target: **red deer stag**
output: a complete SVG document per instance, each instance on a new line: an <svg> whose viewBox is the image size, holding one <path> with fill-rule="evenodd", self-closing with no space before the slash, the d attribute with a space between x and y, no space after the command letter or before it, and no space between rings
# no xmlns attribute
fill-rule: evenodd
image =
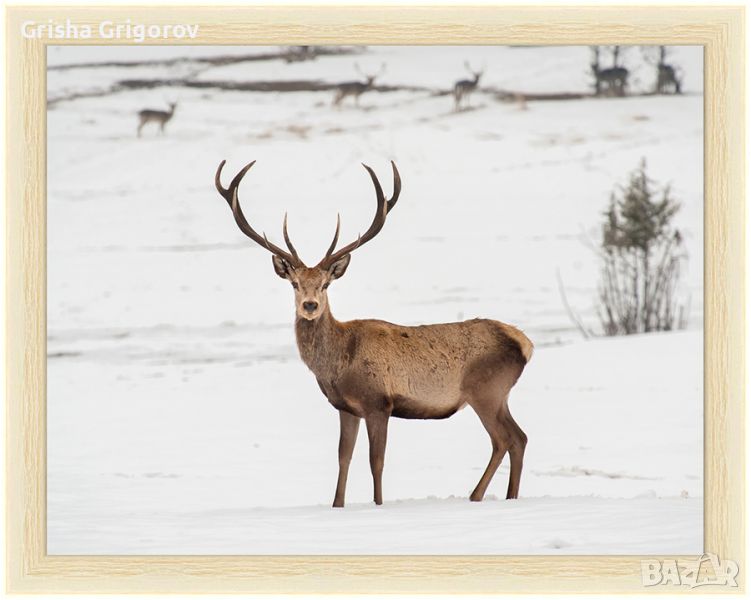
<svg viewBox="0 0 751 600"><path fill-rule="evenodd" d="M625 67L613 67L604 69L600 69L596 63L591 65L592 72L595 78L595 96L603 95L614 96L625 96L627 91L629 72Z"/></svg>
<svg viewBox="0 0 751 600"><path fill-rule="evenodd" d="M137 130L138 137L141 137L141 133L144 126L149 122L153 122L159 125L161 134L164 134L165 130L165 125L173 118L177 104L176 102L171 102L169 111L150 109L141 110L138 114L139 118L139 124Z"/></svg>
<svg viewBox="0 0 751 600"><path fill-rule="evenodd" d="M339 472L333 507L344 507L347 474L361 419L365 420L369 440L375 504L382 504L382 476L389 418L422 419L444 419L468 404L475 410L491 439L492 453L488 466L469 499L480 502L505 453L509 452L511 464L507 498L517 498L527 437L511 416L508 406L508 395L531 356L533 344L518 328L494 320L476 319L462 322L416 326L402 326L379 320L337 321L331 313L327 293L330 283L343 276L350 262L351 253L373 239L381 230L401 191L400 175L393 161L394 191L390 200L386 200L377 176L370 167L364 165L375 188L377 204L375 217L366 232L350 243L336 250L339 234L339 217L333 239L323 259L313 267L305 266L288 236L286 214L284 220L283 235L287 250L283 250L255 231L245 218L238 199L238 186L255 160L238 172L227 189L221 185L222 160L215 175L216 188L232 209L235 221L244 234L271 253L274 270L278 276L289 281L294 289L296 313L295 329L298 348L303 361L314 374L322 392L340 413Z"/></svg>
<svg viewBox="0 0 751 600"><path fill-rule="evenodd" d="M362 94L374 88L376 78L380 77L385 71L386 66L384 62L378 72L374 74L368 74L361 71L359 65L355 63L355 70L365 79L362 81L352 81L339 84L336 88L336 92L333 102L334 106L340 107L344 99L351 95L354 99L355 105L359 107L359 99Z"/></svg>
<svg viewBox="0 0 751 600"><path fill-rule="evenodd" d="M466 98L466 104L468 108L470 96L474 90L478 87L480 78L483 74L483 70L475 71L470 66L468 61L465 61L464 65L468 72L472 75L472 79L463 79L456 82L455 81L453 93L455 102L455 111L458 112L461 108L462 101Z"/></svg>
<svg viewBox="0 0 751 600"><path fill-rule="evenodd" d="M662 63L657 65L658 75L656 85L656 93L663 94L672 86L674 94L682 94L681 90L682 80L679 78L677 68L671 65Z"/></svg>

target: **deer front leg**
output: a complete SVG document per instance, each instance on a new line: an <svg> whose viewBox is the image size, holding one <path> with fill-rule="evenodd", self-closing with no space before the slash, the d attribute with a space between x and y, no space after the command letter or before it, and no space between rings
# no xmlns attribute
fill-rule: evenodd
<svg viewBox="0 0 751 600"><path fill-rule="evenodd" d="M360 418L344 411L339 410L340 422L340 435L338 452L339 466L339 472L333 507L344 507L346 485L349 467L359 428Z"/></svg>
<svg viewBox="0 0 751 600"><path fill-rule="evenodd" d="M370 463L373 480L374 490L374 501L377 506L383 504L382 495L382 474L383 470L387 435L387 430L388 420L390 415L387 413L375 413L365 417L370 447Z"/></svg>

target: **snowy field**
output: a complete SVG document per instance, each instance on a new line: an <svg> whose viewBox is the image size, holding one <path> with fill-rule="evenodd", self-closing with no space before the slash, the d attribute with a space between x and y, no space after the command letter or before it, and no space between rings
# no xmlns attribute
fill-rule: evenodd
<svg viewBox="0 0 751 600"><path fill-rule="evenodd" d="M202 62L203 57L273 54L278 48L49 47L48 146L48 552L64 554L694 554L702 551L702 57L700 48L673 48L669 58L685 72L682 96L649 96L652 69L634 47L622 59L634 74L633 97L528 101L524 109L504 93L587 95L591 89L588 48L376 48L289 64L280 59ZM348 273L329 290L333 313L340 320L371 317L409 325L486 316L517 325L537 344L535 355L511 395L511 412L529 437L519 500L505 501L508 464L502 464L482 504L467 501L490 456L489 437L470 408L444 421L390 420L384 479L384 506L373 506L364 426L351 465L346 509L331 510L337 468L338 418L296 353L292 288L273 273L269 254L243 237L213 186L215 167L226 157L225 181L248 161L259 160L241 186L240 197L250 222L280 243L283 214L288 211L290 233L303 258L312 263L322 257L340 212L344 242L368 226L375 205L372 185L359 162L373 166L389 194L392 184L388 160L396 160L403 178L403 194L378 238L354 254ZM597 263L587 240L598 240L599 223L615 184L623 184L643 156L651 177L670 185L683 207L676 217L688 254L682 294L690 298L689 328L683 332L583 341L564 310L555 274L560 273L570 302L588 325L596 329ZM377 83L390 88L332 108L333 91L269 92L229 91L226 84L261 81L335 83L356 78L355 61L365 71L387 70ZM447 90L465 73L464 60L486 71L469 109L456 113ZM165 109L168 100L179 104L165 136L148 127L136 138L137 112L143 108ZM146 84L129 88L120 82L138 79ZM212 85L176 85L178 80Z"/></svg>

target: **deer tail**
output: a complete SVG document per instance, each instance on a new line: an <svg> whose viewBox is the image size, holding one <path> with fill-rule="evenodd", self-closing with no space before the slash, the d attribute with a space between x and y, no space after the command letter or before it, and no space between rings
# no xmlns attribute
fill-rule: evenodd
<svg viewBox="0 0 751 600"><path fill-rule="evenodd" d="M527 363L531 360L534 348L534 345L530 339L519 329L513 326L505 324L501 324L505 334L515 341L519 346L522 355Z"/></svg>

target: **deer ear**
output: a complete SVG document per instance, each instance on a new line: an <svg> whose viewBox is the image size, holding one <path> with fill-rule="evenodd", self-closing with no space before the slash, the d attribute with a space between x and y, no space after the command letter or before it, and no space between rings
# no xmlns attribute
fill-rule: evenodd
<svg viewBox="0 0 751 600"><path fill-rule="evenodd" d="M332 280L337 279L344 275L349 264L351 259L351 254L345 254L344 256L332 264L329 268L329 272L331 276Z"/></svg>
<svg viewBox="0 0 751 600"><path fill-rule="evenodd" d="M284 279L289 279L290 274L293 269L289 263L282 258L276 255L272 255L272 260L273 266L275 271L278 276Z"/></svg>

